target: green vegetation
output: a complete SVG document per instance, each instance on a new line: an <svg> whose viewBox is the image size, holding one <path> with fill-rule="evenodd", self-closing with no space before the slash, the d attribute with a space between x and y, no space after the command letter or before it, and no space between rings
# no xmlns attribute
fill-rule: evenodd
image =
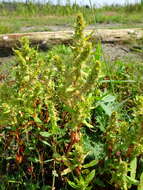
<svg viewBox="0 0 143 190"><path fill-rule="evenodd" d="M42 54L30 46L28 40L24 38L21 40L22 48L15 50L16 60L12 67L10 75L0 81L0 179L1 177L0 189L5 190L18 189L41 190L69 190L73 189L80 190L89 190L102 189L109 190L113 189L120 190L128 190L132 188L143 189L143 138L142 134L143 128L143 79L142 75L143 67L142 63L126 64L118 60L113 63L109 63L103 60L101 47L100 44L93 45L89 40L91 36L85 36L83 32L85 24L81 15L78 14L75 29L74 42L70 48L63 45L55 47L46 54Z"/></svg>
<svg viewBox="0 0 143 190"><path fill-rule="evenodd" d="M130 5L122 6L106 6L101 8L97 8L94 6L91 7L81 6L75 4L71 5L68 2L66 6L58 5L52 5L51 3L43 4L38 4L29 2L25 3L20 3L16 2L8 3L4 2L0 4L0 17L1 21L0 28L0 33L6 33L19 32L36 30L29 27L35 26L35 27L39 26L38 30L42 32L45 25L47 26L45 30L49 30L47 25L64 25L73 26L74 22L75 14L80 11L84 16L85 19L88 24L92 24L101 23L107 24L116 23L121 24L125 27L132 24L132 27L139 27L143 24L142 20L143 16L143 5L141 4ZM25 30L26 28L30 28L29 30Z"/></svg>

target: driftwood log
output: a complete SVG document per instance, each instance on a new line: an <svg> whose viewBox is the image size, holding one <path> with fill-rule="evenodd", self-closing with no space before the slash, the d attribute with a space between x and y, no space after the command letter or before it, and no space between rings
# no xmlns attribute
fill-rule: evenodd
<svg viewBox="0 0 143 190"><path fill-rule="evenodd" d="M37 44L42 47L51 47L52 45L59 44L68 44L72 42L72 40L74 32L72 31L59 31L55 32L40 32L26 33L22 33L6 34L0 35L0 50L8 48L11 49L17 45L18 44L21 37L26 36L30 41L32 45ZM91 39L92 41L101 40L101 42L106 43L118 43L129 42L132 40L138 40L143 39L143 28L135 28L131 29L103 29L89 30L85 30L85 33L88 34L93 33Z"/></svg>

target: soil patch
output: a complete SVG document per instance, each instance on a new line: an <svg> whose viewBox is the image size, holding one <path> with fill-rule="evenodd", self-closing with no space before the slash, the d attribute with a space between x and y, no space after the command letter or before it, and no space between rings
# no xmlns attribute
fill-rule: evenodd
<svg viewBox="0 0 143 190"><path fill-rule="evenodd" d="M131 47L128 45L111 44L102 44L102 47L105 60L113 61L118 60L127 61L131 60L132 62L136 61L134 62L143 62L143 53L139 52L137 52L131 51Z"/></svg>
<svg viewBox="0 0 143 190"><path fill-rule="evenodd" d="M20 30L20 32L32 32L37 31L35 32L48 31L69 31L74 30L74 27L69 24L65 24L61 25L61 24L59 25L50 25L34 26L30 26L22 27ZM123 28L139 28L143 27L143 23L136 23L135 25L135 23L128 25L128 24L112 23L98 23L94 25L90 25L86 27L87 30L104 29L113 29L111 28L115 29L118 28L116 29Z"/></svg>

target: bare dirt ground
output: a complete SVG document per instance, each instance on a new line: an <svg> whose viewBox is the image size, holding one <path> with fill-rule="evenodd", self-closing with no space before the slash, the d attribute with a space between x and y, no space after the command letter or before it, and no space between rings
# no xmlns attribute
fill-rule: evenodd
<svg viewBox="0 0 143 190"><path fill-rule="evenodd" d="M134 62L143 62L143 53L136 51L136 52L132 50L132 46L127 45L113 44L102 44L103 51L104 57L106 60L113 61L118 60L127 61L127 62L131 60L132 62L136 61Z"/></svg>

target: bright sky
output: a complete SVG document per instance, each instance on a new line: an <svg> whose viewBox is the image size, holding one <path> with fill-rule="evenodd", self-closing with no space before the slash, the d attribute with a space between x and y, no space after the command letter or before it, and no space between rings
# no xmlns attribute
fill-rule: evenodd
<svg viewBox="0 0 143 190"><path fill-rule="evenodd" d="M96 4L98 6L104 5L107 4L105 5L110 4L119 4L134 3L139 2L142 0L70 0L71 3L75 3L74 2L81 4L90 4L89 2L91 1L92 3L92 4ZM58 0L50 0L50 1L54 3L58 2ZM65 0L59 0L61 3L65 3L67 1Z"/></svg>

